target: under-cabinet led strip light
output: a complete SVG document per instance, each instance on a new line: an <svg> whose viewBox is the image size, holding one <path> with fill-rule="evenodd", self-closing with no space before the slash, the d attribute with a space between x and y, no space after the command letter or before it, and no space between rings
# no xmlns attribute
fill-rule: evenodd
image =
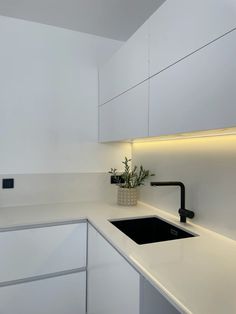
<svg viewBox="0 0 236 314"><path fill-rule="evenodd" d="M188 133L182 133L171 135L155 137L149 137L131 140L133 141L130 142L135 143L149 142L156 141L162 141L179 140L184 139L199 138L210 137L223 136L227 136L236 135L236 127L232 128L219 129L204 131Z"/></svg>

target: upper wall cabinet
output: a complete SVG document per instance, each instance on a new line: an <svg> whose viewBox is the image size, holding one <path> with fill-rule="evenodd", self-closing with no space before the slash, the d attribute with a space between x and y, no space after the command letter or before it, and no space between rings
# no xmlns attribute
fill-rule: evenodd
<svg viewBox="0 0 236 314"><path fill-rule="evenodd" d="M145 23L121 48L118 52L114 54L112 58L101 68L99 72L100 90L100 104L103 104L108 101L124 92L133 87L144 80L148 78L148 23Z"/></svg>
<svg viewBox="0 0 236 314"><path fill-rule="evenodd" d="M148 136L148 99L149 83L150 82L146 81L141 84L123 94L122 95L99 107L99 141L104 142L115 141L131 139L137 137L143 137Z"/></svg>
<svg viewBox="0 0 236 314"><path fill-rule="evenodd" d="M150 24L150 74L151 76L162 70L215 39L236 27L236 0L185 0L173 1L169 0L164 3L149 20Z"/></svg>
<svg viewBox="0 0 236 314"><path fill-rule="evenodd" d="M235 60L236 52L236 30L235 30L167 69L152 78L150 82L150 124L149 136L169 135L172 134L196 131L232 127L236 125L236 87L235 83L236 73L236 64Z"/></svg>

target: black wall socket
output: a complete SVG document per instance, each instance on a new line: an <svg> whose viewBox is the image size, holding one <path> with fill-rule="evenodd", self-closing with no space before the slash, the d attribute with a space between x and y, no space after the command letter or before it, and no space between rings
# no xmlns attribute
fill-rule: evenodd
<svg viewBox="0 0 236 314"><path fill-rule="evenodd" d="M5 178L3 179L2 180L2 189L13 189L14 187L14 179L12 178Z"/></svg>
<svg viewBox="0 0 236 314"><path fill-rule="evenodd" d="M116 175L118 176L111 175L110 179L110 183L113 184L124 183L124 179L120 176L122 175Z"/></svg>

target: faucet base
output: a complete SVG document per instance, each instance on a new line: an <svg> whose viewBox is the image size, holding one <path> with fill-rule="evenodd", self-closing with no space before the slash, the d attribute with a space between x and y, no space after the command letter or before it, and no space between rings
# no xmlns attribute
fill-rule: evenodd
<svg viewBox="0 0 236 314"><path fill-rule="evenodd" d="M186 217L184 216L180 216L180 222L182 223L186 223Z"/></svg>
<svg viewBox="0 0 236 314"><path fill-rule="evenodd" d="M180 208L178 212L179 212L180 218L180 222L186 223L186 218L188 218L192 219L194 216L194 212L190 210L186 209Z"/></svg>

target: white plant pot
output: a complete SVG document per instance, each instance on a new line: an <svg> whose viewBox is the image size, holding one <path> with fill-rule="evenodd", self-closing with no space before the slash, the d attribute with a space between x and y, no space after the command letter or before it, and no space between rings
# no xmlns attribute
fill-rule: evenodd
<svg viewBox="0 0 236 314"><path fill-rule="evenodd" d="M127 206L133 206L137 205L137 189L135 188L124 188L118 187L117 197L117 201L118 205Z"/></svg>

